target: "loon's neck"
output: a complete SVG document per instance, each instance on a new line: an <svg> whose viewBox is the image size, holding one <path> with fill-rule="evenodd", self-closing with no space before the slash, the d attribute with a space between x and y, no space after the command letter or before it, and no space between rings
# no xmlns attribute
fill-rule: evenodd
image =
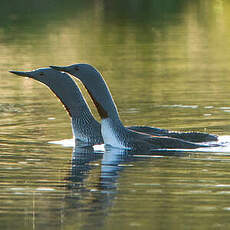
<svg viewBox="0 0 230 230"><path fill-rule="evenodd" d="M95 69L92 76L93 81L87 77L83 78L84 77L80 78L80 79L84 85L88 92L96 107L101 118L102 119L108 118L109 117L116 120L119 120L119 116L117 108L109 89L101 74Z"/></svg>
<svg viewBox="0 0 230 230"><path fill-rule="evenodd" d="M128 137L127 132L128 134L127 128L124 127L119 117L119 114L115 103L108 87L102 76L99 72L95 72L94 78L95 82L90 81L87 79L81 79L88 92L94 103L97 109L101 119L101 133L105 144L125 148L124 144L123 144L125 140L121 139Z"/></svg>
<svg viewBox="0 0 230 230"><path fill-rule="evenodd" d="M92 116L88 116L88 114L83 112L82 112L81 116L76 117L76 116L71 117L72 128L72 132L74 136L75 141L76 145L79 140L86 143L90 145L101 144L105 143L103 141L103 139L101 133L101 127L100 123L95 120Z"/></svg>
<svg viewBox="0 0 230 230"><path fill-rule="evenodd" d="M120 120L114 120L109 117L101 120L101 132L103 137L104 143L104 144L113 146L114 147L125 149L129 149L126 144L129 137L129 133L128 129L124 127Z"/></svg>
<svg viewBox="0 0 230 230"><path fill-rule="evenodd" d="M60 100L66 109L69 114L71 118L72 124L72 129L75 140L80 140L92 144L99 144L103 143L103 140L101 134L100 128L100 124L96 121L91 112L87 103L83 97L81 92L79 88L72 78L68 76L58 78L59 84L51 84L46 84Z"/></svg>

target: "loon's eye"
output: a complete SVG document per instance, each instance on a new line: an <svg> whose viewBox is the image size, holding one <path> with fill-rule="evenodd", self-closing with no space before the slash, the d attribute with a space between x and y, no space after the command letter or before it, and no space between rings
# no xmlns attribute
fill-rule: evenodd
<svg viewBox="0 0 230 230"><path fill-rule="evenodd" d="M44 76L44 73L42 72L38 75L40 76Z"/></svg>
<svg viewBox="0 0 230 230"><path fill-rule="evenodd" d="M74 68L77 72L79 69L78 67L74 67Z"/></svg>

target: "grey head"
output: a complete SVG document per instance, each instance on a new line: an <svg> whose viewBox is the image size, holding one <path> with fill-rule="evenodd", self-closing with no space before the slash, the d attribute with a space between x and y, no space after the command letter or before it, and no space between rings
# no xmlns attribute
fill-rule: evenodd
<svg viewBox="0 0 230 230"><path fill-rule="evenodd" d="M51 68L41 68L31 71L8 71L11 73L15 74L19 76L31 78L43 83L50 87L54 87L52 86L60 83L58 83L62 78L64 79L69 77L68 75L62 72L62 73Z"/></svg>
<svg viewBox="0 0 230 230"><path fill-rule="evenodd" d="M87 83L96 81L101 75L92 65L88 64L83 64L79 63L81 64L75 64L67 66L50 66L51 68L56 70L59 71L65 72L70 74L74 76L83 82L84 85L88 84Z"/></svg>

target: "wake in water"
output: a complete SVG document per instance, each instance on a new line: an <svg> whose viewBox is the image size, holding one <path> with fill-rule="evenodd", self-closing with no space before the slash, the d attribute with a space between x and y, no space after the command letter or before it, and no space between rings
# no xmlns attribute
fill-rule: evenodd
<svg viewBox="0 0 230 230"><path fill-rule="evenodd" d="M230 153L230 135L226 135L224 136L220 136L218 137L218 141L214 142L211 142L211 144L216 144L220 146L210 147L209 147L194 149L158 149L160 150L155 149L152 151L157 152L165 152L163 151L171 152L175 152L173 151L180 152L188 152L199 153L203 152L208 153L208 152L213 153ZM64 147L75 147L75 143L74 139L62 139L64 140L54 141L47 142L50 144L55 144L60 145ZM105 151L104 145L103 144L101 145L97 145L93 146L94 150L97 151Z"/></svg>

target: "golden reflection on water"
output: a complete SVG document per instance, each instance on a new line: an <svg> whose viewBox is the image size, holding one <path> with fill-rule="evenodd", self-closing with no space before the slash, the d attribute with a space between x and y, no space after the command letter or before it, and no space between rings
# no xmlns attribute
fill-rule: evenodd
<svg viewBox="0 0 230 230"><path fill-rule="evenodd" d="M226 103L228 95L228 87L225 88L228 79L229 67L228 62L230 58L228 34L229 34L228 12L229 6L228 2L213 1L213 5L203 1L198 4L190 3L185 4L183 10L166 23L151 21L143 26L132 21L128 21L128 18L111 20L104 10L106 3L100 2L83 13L67 15L60 21L51 21L39 28L26 27L21 31L16 27L9 42L1 43L2 56L1 63L5 71L10 68L26 70L54 64L65 65L77 62L86 62L96 65L105 77L117 102L126 101L125 106L143 100L157 105L174 104L203 104L208 107L221 103ZM33 90L35 82L24 80L16 80L27 88L27 84L32 86L31 90ZM150 119L158 114L149 114ZM223 3L225 11L220 7ZM141 103L136 106L141 107Z"/></svg>
<svg viewBox="0 0 230 230"><path fill-rule="evenodd" d="M103 74L110 87L125 125L143 124L178 130L206 130L213 133L229 135L230 61L230 14L230 4L227 0L179 1L168 1L164 4L154 1L108 1L98 0L90 2L71 1L72 7L67 7L58 1L54 8L49 2L40 1L40 6L28 4L26 10L15 1L13 10L4 5L0 19L7 13L0 28L0 76L1 148L0 175L2 182L0 186L0 224L20 229L42 228L47 225L51 229L82 228L88 224L92 229L99 221L101 229L115 228L130 229L137 228L150 229L154 223L164 229L178 229L178 226L189 226L193 229L215 226L228 226L229 203L228 155L196 154L190 156L153 158L140 160L132 159L121 159L120 165L113 164L109 165L114 171L103 175L102 164L102 155L93 156L89 159L83 154L79 162L85 161L84 168L80 163L72 178L75 168L71 164L71 149L49 144L48 141L72 138L69 119L60 103L46 87L32 80L12 76L7 70L30 70L51 65L66 65L78 62L86 62L95 65ZM204 216L208 218L209 222L203 221ZM93 107L88 97L89 104Z"/></svg>

